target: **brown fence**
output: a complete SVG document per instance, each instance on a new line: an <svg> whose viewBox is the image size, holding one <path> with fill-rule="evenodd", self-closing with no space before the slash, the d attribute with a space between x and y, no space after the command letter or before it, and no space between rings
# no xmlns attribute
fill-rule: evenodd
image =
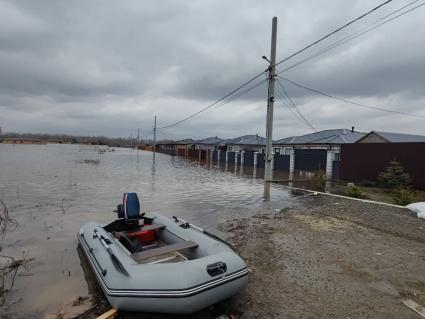
<svg viewBox="0 0 425 319"><path fill-rule="evenodd" d="M425 190L425 143L361 143L357 144L347 144L342 146L341 154L340 173L340 178L343 180L356 182L363 181L376 181L379 173L385 170L391 160L395 160L401 163L405 170L409 173L412 180L412 184L415 188Z"/></svg>
<svg viewBox="0 0 425 319"><path fill-rule="evenodd" d="M181 148L177 150L177 155L179 156L193 158L199 158L203 160L205 160L207 157L207 150L201 150L187 149L183 149Z"/></svg>

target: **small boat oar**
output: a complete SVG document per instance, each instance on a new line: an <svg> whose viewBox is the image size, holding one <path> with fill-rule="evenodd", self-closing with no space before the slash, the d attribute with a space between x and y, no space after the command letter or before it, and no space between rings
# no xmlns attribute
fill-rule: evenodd
<svg viewBox="0 0 425 319"><path fill-rule="evenodd" d="M208 236L213 238L223 243L233 249L234 248L233 245L226 241L222 239L216 235L208 231L190 223L182 219L175 216L173 216L173 220L174 218L175 222L179 222L184 223L181 225L186 225L183 227L191 227L203 233Z"/></svg>

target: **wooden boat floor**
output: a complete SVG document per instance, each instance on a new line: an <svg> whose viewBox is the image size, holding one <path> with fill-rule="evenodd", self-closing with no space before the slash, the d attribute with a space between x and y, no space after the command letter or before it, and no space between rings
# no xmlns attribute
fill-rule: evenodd
<svg viewBox="0 0 425 319"><path fill-rule="evenodd" d="M139 264L147 264L166 263L170 263L179 262L187 260L187 258L183 255L176 251L172 251L174 252L171 252L159 255L146 258L138 261Z"/></svg>
<svg viewBox="0 0 425 319"><path fill-rule="evenodd" d="M131 254L131 256L135 261L139 262L145 259L170 253L175 252L186 249L195 248L199 245L192 241L184 241L175 244L167 245L161 247L149 249L139 252Z"/></svg>

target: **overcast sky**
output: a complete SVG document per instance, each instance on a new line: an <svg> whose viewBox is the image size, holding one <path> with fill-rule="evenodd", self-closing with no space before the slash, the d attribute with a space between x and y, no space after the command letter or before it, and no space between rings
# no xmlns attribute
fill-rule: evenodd
<svg viewBox="0 0 425 319"><path fill-rule="evenodd" d="M261 56L270 56L271 19L278 16L277 58L281 59L379 4L383 0L257 1L112 1L58 1L4 1L0 0L0 126L7 132L61 133L118 136L136 135L138 126L143 134L151 129L154 115L158 115L158 126L164 126L188 116L221 97L267 67ZM425 115L425 5L414 11L291 69L280 75L318 90L360 103L406 112ZM424 118L409 117L362 108L317 95L282 82L299 109L317 130L354 127L361 132L375 130L425 134ZM265 82L250 93L174 128L160 131L159 138L173 138L217 136L227 138L265 132L266 102L267 87ZM368 27L384 16L413 0L395 0L373 14L304 53L280 65L280 71L318 52L348 35ZM274 139L309 133L311 129L281 99L282 89L277 85L274 130Z"/></svg>

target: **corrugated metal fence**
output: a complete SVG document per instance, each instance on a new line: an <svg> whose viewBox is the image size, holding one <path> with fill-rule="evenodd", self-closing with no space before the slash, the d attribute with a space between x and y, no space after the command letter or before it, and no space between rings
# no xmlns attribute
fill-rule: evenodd
<svg viewBox="0 0 425 319"><path fill-rule="evenodd" d="M342 146L341 154L340 173L340 178L347 181L357 182L362 181L376 181L379 173L385 170L391 160L395 160L399 162L410 175L412 179L412 184L415 188L425 190L425 143L360 143L358 144L347 144Z"/></svg>

